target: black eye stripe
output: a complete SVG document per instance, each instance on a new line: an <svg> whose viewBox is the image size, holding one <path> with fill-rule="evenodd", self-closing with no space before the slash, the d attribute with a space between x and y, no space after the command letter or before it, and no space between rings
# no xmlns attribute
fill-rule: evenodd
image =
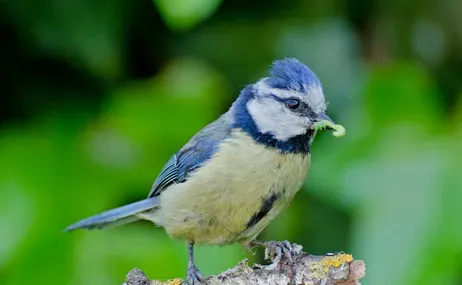
<svg viewBox="0 0 462 285"><path fill-rule="evenodd" d="M271 97L275 100L279 102L285 103L285 100L287 99L283 99L275 95L271 94L270 97Z"/></svg>
<svg viewBox="0 0 462 285"><path fill-rule="evenodd" d="M289 100L297 100L300 102L300 106L296 109L290 109L289 107L290 110L300 114L308 112L313 113L307 103L303 101L296 97L285 98L281 98L273 94L271 94L270 97L271 97L275 100L284 104L288 107L287 104Z"/></svg>

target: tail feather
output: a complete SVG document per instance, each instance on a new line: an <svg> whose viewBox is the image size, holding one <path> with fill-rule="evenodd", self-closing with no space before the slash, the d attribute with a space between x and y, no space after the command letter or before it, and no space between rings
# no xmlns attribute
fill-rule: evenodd
<svg viewBox="0 0 462 285"><path fill-rule="evenodd" d="M113 226L120 225L133 222L140 219L134 215L151 209L158 206L158 197L153 197L147 199L123 206L118 208L112 209L107 211L85 219L79 221L67 227L65 231L70 231L81 228L92 229L96 228L101 229L109 226Z"/></svg>

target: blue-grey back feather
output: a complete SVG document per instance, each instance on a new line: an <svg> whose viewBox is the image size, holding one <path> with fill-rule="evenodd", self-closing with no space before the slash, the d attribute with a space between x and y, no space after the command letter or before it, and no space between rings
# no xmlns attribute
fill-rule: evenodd
<svg viewBox="0 0 462 285"><path fill-rule="evenodd" d="M191 138L186 144L186 145L170 158L154 182L148 197L153 197L158 195L172 183L181 183L187 180L190 174L200 168L206 161L210 159L217 150L221 142L230 136L232 128L233 122L230 112L227 112L215 121L204 128Z"/></svg>
<svg viewBox="0 0 462 285"><path fill-rule="evenodd" d="M148 197L154 196L153 194L154 190L159 190L159 191L166 188L171 185L171 184L176 182L178 175L178 169L177 156L176 154L171 157L163 168L153 184L151 191Z"/></svg>
<svg viewBox="0 0 462 285"><path fill-rule="evenodd" d="M140 201L136 202L117 208L110 210L82 220L76 223L69 226L65 231L69 231L80 228L92 229L97 228L104 228L110 226L114 226L129 223L135 221L139 219L134 215L152 209L158 205L158 201L157 197L153 197Z"/></svg>

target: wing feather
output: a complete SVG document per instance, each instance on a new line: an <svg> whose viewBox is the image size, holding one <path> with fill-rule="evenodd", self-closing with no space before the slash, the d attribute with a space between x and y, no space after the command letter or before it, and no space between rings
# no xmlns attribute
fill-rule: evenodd
<svg viewBox="0 0 462 285"><path fill-rule="evenodd" d="M179 151L169 159L154 182L148 197L153 197L158 195L174 183L181 183L187 180L191 173L199 169L207 160L211 158L218 149L221 142L230 136L232 128L231 114L226 113L217 120L207 126L190 139L190 141Z"/></svg>

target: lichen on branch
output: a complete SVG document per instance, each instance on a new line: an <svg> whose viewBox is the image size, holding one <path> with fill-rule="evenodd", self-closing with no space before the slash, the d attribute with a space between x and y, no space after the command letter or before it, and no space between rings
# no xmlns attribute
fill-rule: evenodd
<svg viewBox="0 0 462 285"><path fill-rule="evenodd" d="M361 284L359 280L365 276L365 265L363 261L359 260L354 260L351 254L338 253L334 255L318 256L309 255L305 253L302 253L293 257L293 261L295 272L295 284L320 285L357 285ZM208 276L203 285L241 285L264 284L285 285L289 284L291 271L288 266L280 265L282 266L272 267L256 264L250 268L246 259L245 259L232 268L225 271L218 275ZM123 285L177 285L188 284L183 280L178 278L165 281L149 280L147 276L140 270L135 268L128 273L126 281Z"/></svg>

